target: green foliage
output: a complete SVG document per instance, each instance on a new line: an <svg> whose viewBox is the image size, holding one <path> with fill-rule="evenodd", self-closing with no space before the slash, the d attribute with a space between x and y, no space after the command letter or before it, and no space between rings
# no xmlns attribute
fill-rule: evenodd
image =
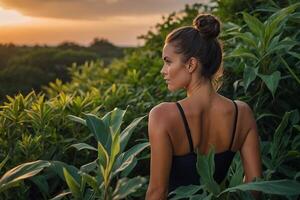
<svg viewBox="0 0 300 200"><path fill-rule="evenodd" d="M67 150L70 141L75 141L80 138L80 141L85 142L84 137L88 137L88 132L84 130L84 126L76 125L75 126L68 120L67 116L70 114L82 116L84 112L97 113L100 107L97 102L97 98L91 95L87 94L83 97L71 95L66 95L62 93L49 101L44 98L44 95L38 94L32 92L26 96L19 95L14 98L8 97L9 101L1 106L0 119L1 150L0 151L1 159L4 159L3 155L14 155L8 162L5 168L17 165L18 164L38 159L65 159L70 160ZM67 154L63 155L65 151Z"/></svg>
<svg viewBox="0 0 300 200"><path fill-rule="evenodd" d="M179 187L175 190L169 194L174 196L170 199L173 200L174 200L186 198L193 199L203 199L208 196L207 195L206 191L202 191L204 192L201 194L195 194L198 192L202 190L203 190L204 186L192 185L188 185L190 186L181 186Z"/></svg>
<svg viewBox="0 0 300 200"><path fill-rule="evenodd" d="M75 199L83 199L90 198L95 199L99 198L108 199L122 199L138 190L145 182L145 178L139 176L129 179L121 173L126 171L126 176L131 172L136 164L136 156L142 151L149 146L149 142L137 144L125 152L126 144L135 128L144 117L137 118L121 132L120 130L126 110L115 109L108 113L101 119L92 114L86 114L86 119L79 119L86 122L87 126L97 141L98 149L97 149L86 143L81 143L70 145L80 150L89 150L98 151L98 156L96 160L91 163L82 166L80 170L73 166L62 162L52 161L39 161L24 163L10 170L4 174L0 180L0 193L14 186L18 186L18 184L21 180L30 178L48 166L50 171L54 172L63 180L64 180L69 188L70 192L64 192L53 198L56 199L72 194ZM45 192L49 190L49 186L44 176L33 179L40 189ZM70 116L78 122L79 117ZM6 158L0 165L4 165L8 158ZM116 177L120 177L116 184L114 180ZM100 136L105 134L105 138ZM106 142L111 140L111 144ZM113 185L115 185L115 189L112 189ZM123 147L121 151L121 144Z"/></svg>
<svg viewBox="0 0 300 200"><path fill-rule="evenodd" d="M215 8L213 13L219 17L224 22L230 21L235 23L240 24L242 23L242 19L239 18L238 15L240 12L244 11L248 13L255 9L255 8L259 2L258 1L250 0L212 0L211 3L212 1L215 5L214 8Z"/></svg>
<svg viewBox="0 0 300 200"><path fill-rule="evenodd" d="M126 175L131 172L134 166L136 165L135 158L139 153L149 146L149 143L141 143L134 146L127 151L125 151L126 144L130 137L132 132L138 124L144 117L137 118L121 132L120 129L126 110L115 109L108 113L101 118L91 114L86 114L86 124L89 129L97 141L97 149L87 144L82 143L71 145L79 150L87 149L86 150L98 151L98 155L97 159L91 163L83 166L77 173L81 176L77 180L69 173L67 169L63 168L64 178L71 192L75 199L83 199L89 196L93 199L97 198L106 199L122 199L135 192L145 183L145 179L141 177L135 177L131 179L123 176L120 172L127 170ZM116 177L120 177L116 184L115 189L112 188ZM78 118L70 117L78 123ZM121 144L125 145L123 149L121 149ZM88 190L88 186L92 188L92 190ZM91 175L96 173L96 176Z"/></svg>
<svg viewBox="0 0 300 200"><path fill-rule="evenodd" d="M225 31L224 38L232 37L227 40L227 51L225 51L225 67L236 79L227 79L227 84L233 84L234 88L233 92L235 97L238 97L251 105L257 117L261 132L263 138L269 139L271 136L266 134L274 131L275 124L280 122L276 120L287 110L291 110L295 108L299 108L299 103L293 100L298 98L299 76L299 58L291 56L296 54L299 48L299 35L295 28L295 20L298 14L299 3L292 4L285 8L272 10L271 16L264 16L265 21L262 21L258 18L245 12L242 12L245 25L228 24L228 31ZM266 116L276 117L274 121ZM297 95L292 99L288 97L292 95ZM259 13L256 9L254 12ZM223 88L224 91L229 89Z"/></svg>
<svg viewBox="0 0 300 200"><path fill-rule="evenodd" d="M75 199L79 199L83 197L82 196L80 190L80 186L79 184L65 168L63 168L64 176L68 186L69 187L72 194L75 198Z"/></svg>
<svg viewBox="0 0 300 200"><path fill-rule="evenodd" d="M197 158L197 169L198 173L200 176L205 186L205 187L210 193L217 194L220 192L220 188L219 186L214 179L213 175L214 175L215 168L214 157L214 150L212 147L212 150L207 154L209 155L202 155L198 153Z"/></svg>
<svg viewBox="0 0 300 200"><path fill-rule="evenodd" d="M299 195L300 193L298 188L300 187L300 183L293 180L277 180L273 181L260 181L248 183L233 187L225 190L221 193L218 195L222 195L224 193L229 192L233 192L238 190L245 191L251 191L251 190L264 192L264 193L281 195L286 196L292 196Z"/></svg>

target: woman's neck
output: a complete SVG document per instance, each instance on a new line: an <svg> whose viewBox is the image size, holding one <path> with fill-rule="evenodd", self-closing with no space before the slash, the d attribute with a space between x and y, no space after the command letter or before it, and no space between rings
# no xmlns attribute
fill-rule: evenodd
<svg viewBox="0 0 300 200"><path fill-rule="evenodd" d="M211 102L213 97L217 94L213 87L213 86L210 80L202 78L203 79L196 79L196 80L191 82L186 89L187 89L187 99L191 100L192 101L201 102L202 105L209 105Z"/></svg>

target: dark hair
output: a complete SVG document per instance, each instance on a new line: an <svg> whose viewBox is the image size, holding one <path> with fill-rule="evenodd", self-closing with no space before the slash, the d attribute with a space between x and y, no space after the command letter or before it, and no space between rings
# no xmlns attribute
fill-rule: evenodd
<svg viewBox="0 0 300 200"><path fill-rule="evenodd" d="M166 38L165 43L171 43L176 47L176 52L182 54L185 62L190 58L194 57L199 60L202 65L201 75L207 78L211 79L214 74L218 71L222 62L222 50L221 45L217 38L220 32L220 23L218 19L212 15L208 14L200 14L195 18L193 22L193 26L186 26L173 30Z"/></svg>

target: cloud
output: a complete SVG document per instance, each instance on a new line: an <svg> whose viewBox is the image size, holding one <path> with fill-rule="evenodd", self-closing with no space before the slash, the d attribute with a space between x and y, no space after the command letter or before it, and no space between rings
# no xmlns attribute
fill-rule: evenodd
<svg viewBox="0 0 300 200"><path fill-rule="evenodd" d="M31 18L29 17L25 17L23 16L19 13L13 10L5 10L0 7L0 26L3 25L18 24L22 24L27 23L31 21Z"/></svg>
<svg viewBox="0 0 300 200"><path fill-rule="evenodd" d="M116 16L140 16L152 14L165 14L183 8L183 4L189 4L199 2L199 0L0 0L0 6L6 9L11 9L16 10L26 16L36 17L53 18L71 19L92 20L97 20L109 17ZM200 2L208 2L208 0L203 0Z"/></svg>
<svg viewBox="0 0 300 200"><path fill-rule="evenodd" d="M106 38L118 45L137 45L142 43L142 40L137 40L137 36L144 34L157 23L162 21L161 16L176 11L182 10L186 3L192 4L197 2L210 1L208 0L0 0L0 17L4 19L0 19L0 43L12 42L16 44L45 44L55 45L65 41L72 41L87 45L96 37L102 38ZM14 13L15 20L11 13Z"/></svg>
<svg viewBox="0 0 300 200"><path fill-rule="evenodd" d="M25 24L7 25L0 26L0 43L7 43L11 42L17 44L26 44L30 45L39 44L43 44L56 45L64 41L72 41L80 44L87 45L96 37L101 38L105 38L117 45L128 46L134 46L142 43L144 41L137 40L137 36L144 34L149 30L150 26L161 20L161 16L159 15L151 15L143 16L142 19L134 17L116 17L108 18L100 21L92 21L82 20L78 21L65 19L48 19L38 20L34 23Z"/></svg>

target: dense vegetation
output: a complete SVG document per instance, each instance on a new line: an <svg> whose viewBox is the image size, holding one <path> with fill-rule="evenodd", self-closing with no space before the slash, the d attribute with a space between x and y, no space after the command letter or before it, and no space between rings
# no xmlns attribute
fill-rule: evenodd
<svg viewBox="0 0 300 200"><path fill-rule="evenodd" d="M81 65L88 61L93 61L100 60L104 62L104 65L108 65L113 59L122 57L126 48L117 47L105 39L101 39L95 38L88 47L82 46L72 42L64 42L56 46L46 46L48 45L40 46L37 45L33 46L17 46L13 44L0 44L0 101L4 99L7 94L12 96L20 92L23 94L28 94L31 90L40 91L42 85L46 85L58 78L64 82L70 81L70 77L67 69L74 63Z"/></svg>
<svg viewBox="0 0 300 200"><path fill-rule="evenodd" d="M174 199L188 198L193 199L253 199L248 190L258 190L264 192L262 199L297 199L299 195L300 159L300 117L299 113L300 83L299 6L295 1L264 2L244 1L216 1L213 7L197 4L187 7L181 12L173 13L164 18L164 22L157 24L155 32L151 31L140 37L145 40L145 45L128 53L121 59L115 60L107 66L100 62L92 62L70 69L70 82L64 84L58 80L49 84L42 93L32 92L25 96L20 94L14 97L9 97L0 109L0 172L2 176L0 180L0 197L6 199L47 199L56 196L56 199L143 199L147 185L149 158L146 115L153 106L163 101L174 101L185 96L184 92L169 93L159 72L162 66L161 51L166 34L178 26L189 25L198 12L212 12L219 16L224 22L221 38L224 46L224 76L220 80L222 85L218 92L232 99L239 99L248 103L253 110L257 121L261 142L261 153L263 161L263 179L247 184L242 184L243 170L239 156L236 156L225 181L220 186L211 179L214 167L212 150L208 155L199 155L197 164L203 185L182 187L172 193ZM8 170L17 165L13 170Z"/></svg>

